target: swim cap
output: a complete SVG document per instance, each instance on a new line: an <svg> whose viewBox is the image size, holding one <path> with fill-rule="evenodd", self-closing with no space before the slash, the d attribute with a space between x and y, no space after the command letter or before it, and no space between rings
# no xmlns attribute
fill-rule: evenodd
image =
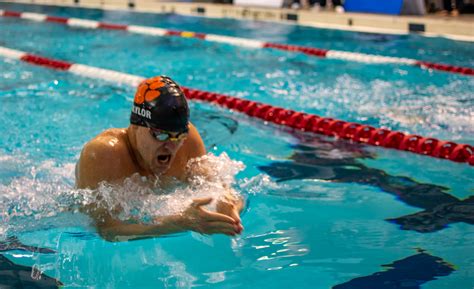
<svg viewBox="0 0 474 289"><path fill-rule="evenodd" d="M189 108L184 94L176 82L166 76L157 76L143 81L138 87L135 96L130 119L130 123L136 125L174 132L183 132L188 130Z"/></svg>

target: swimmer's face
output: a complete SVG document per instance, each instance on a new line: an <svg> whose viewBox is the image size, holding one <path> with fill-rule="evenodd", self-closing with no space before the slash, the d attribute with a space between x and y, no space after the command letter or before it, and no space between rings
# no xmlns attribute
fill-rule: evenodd
<svg viewBox="0 0 474 289"><path fill-rule="evenodd" d="M147 167L154 175L159 175L167 171L187 136L187 133L180 133L168 132L145 127L138 127L137 132L137 148Z"/></svg>

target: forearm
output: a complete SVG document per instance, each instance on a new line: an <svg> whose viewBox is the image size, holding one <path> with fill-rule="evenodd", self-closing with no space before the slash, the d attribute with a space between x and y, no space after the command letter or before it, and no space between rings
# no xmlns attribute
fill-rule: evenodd
<svg viewBox="0 0 474 289"><path fill-rule="evenodd" d="M120 222L114 222L114 224L98 224L98 230L100 235L105 239L112 242L134 240L156 237L170 234L179 233L188 230L187 226L180 215L172 216L161 217L156 219L157 223L155 224L128 224Z"/></svg>

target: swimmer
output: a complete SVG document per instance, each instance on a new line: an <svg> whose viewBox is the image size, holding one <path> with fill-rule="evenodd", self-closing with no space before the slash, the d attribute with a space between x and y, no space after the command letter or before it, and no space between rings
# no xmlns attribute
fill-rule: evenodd
<svg viewBox="0 0 474 289"><path fill-rule="evenodd" d="M130 120L130 125L126 128L114 128L106 130L85 144L76 167L76 187L83 189L97 189L102 182L119 185L126 179L136 174L153 179L164 180L171 178L186 181L187 175L186 167L189 160L205 155L206 151L202 140L197 130L189 121L189 108L183 92L173 80L165 76L157 76L144 81L138 86L134 99ZM87 207L86 211L94 220L99 233L105 239L111 241L141 239L188 231L193 231L204 234L222 234L233 236L240 234L243 228L239 214L243 207L243 202L229 191L222 200L217 200L216 212L207 211L204 206L212 202L212 198L194 199L191 205L180 214L156 218L156 224L139 224L121 221L111 215L108 210L97 205Z"/></svg>

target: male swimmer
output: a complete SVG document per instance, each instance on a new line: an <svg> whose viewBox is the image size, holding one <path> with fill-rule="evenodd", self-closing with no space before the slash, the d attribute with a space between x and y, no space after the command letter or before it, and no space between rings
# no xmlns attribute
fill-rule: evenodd
<svg viewBox="0 0 474 289"><path fill-rule="evenodd" d="M127 178L137 173L141 176L160 179L173 178L185 181L187 176L186 166L189 160L205 155L206 151L202 140L197 130L189 121L189 109L183 92L173 80L165 76L157 76L144 81L137 87L128 128L114 128L106 130L85 144L76 167L76 187L86 189L97 189L102 182L119 185ZM156 218L156 224L139 224L121 221L111 215L107 209L97 205L85 208L95 221L99 234L104 238L111 241L139 239L159 236L191 230L204 234L225 234L231 236L241 233L243 228L239 214L243 206L242 201L229 192L226 197L217 201L216 212L208 211L203 207L211 202L212 198L194 199L189 207L179 214Z"/></svg>

